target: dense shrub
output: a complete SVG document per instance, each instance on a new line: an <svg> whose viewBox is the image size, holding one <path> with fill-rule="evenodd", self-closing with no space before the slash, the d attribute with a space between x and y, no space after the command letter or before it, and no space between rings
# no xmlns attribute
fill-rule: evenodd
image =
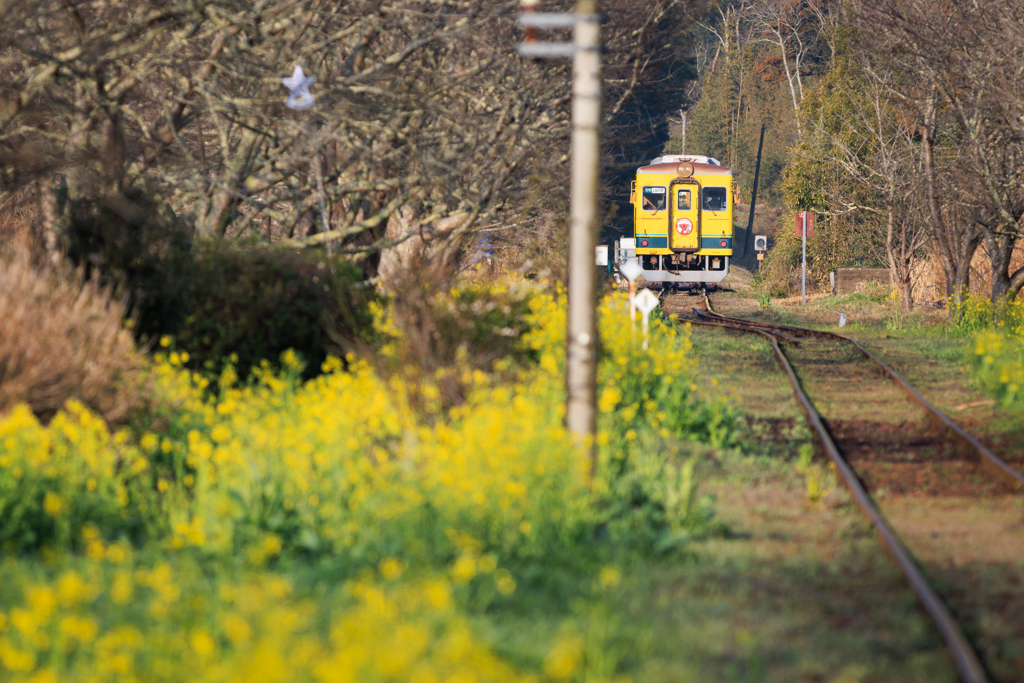
<svg viewBox="0 0 1024 683"><path fill-rule="evenodd" d="M360 285L361 273L345 260L330 258L322 253L257 246L237 248L208 244L197 249L188 270L188 280L179 284L188 303L189 314L176 325L150 331L175 337L177 345L191 354L191 366L219 371L227 361L236 366L242 377L265 360L276 360L287 349L295 350L304 360L306 377L317 374L330 351L339 356L351 350L356 340L365 340L372 326L369 304L373 292ZM180 296L172 290L170 296Z"/></svg>
<svg viewBox="0 0 1024 683"><path fill-rule="evenodd" d="M343 355L363 330L370 328L369 291L360 285L361 272L343 259L330 258L322 252L274 248L263 245L193 243L192 231L165 208L134 192L118 202L76 202L70 207L69 256L75 261L98 269L110 280L123 282L131 295L136 335L142 340L171 336L190 354L192 367L217 372L229 362L244 376L264 359L276 359L287 349L295 349L306 361L307 377L317 373L329 352Z"/></svg>
<svg viewBox="0 0 1024 683"><path fill-rule="evenodd" d="M812 235L807 239L807 289L818 289L829 286L829 272L846 267L886 267L877 254L885 252L881 248L871 249L863 228L851 224L844 219L834 219L818 214ZM754 281L762 293L774 298L785 298L799 293L801 285L801 268L803 241L794 229L792 212L783 212L780 217L780 228L773 239L773 243L760 267L755 274Z"/></svg>
<svg viewBox="0 0 1024 683"><path fill-rule="evenodd" d="M27 404L36 415L48 419L71 398L75 398L108 421L123 420L139 399L144 358L137 352L131 333L124 327L125 300L94 279L85 279L81 271L34 266L26 253L15 253L0 257L0 412L18 403Z"/></svg>
<svg viewBox="0 0 1024 683"><path fill-rule="evenodd" d="M191 229L165 206L152 201L141 191L132 191L116 200L79 200L67 202L68 227L66 233L68 256L71 261L101 275L109 283L124 284L130 296L135 333L138 337L157 336L177 329L189 312L188 285L192 279L193 237Z"/></svg>

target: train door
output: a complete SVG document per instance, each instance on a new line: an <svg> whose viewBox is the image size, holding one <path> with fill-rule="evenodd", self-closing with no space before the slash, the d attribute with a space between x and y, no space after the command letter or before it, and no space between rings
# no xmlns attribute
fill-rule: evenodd
<svg viewBox="0 0 1024 683"><path fill-rule="evenodd" d="M699 208L700 186L696 180L690 178L673 180L670 186L669 215L669 248L676 252L691 253L698 251L700 247L700 213Z"/></svg>

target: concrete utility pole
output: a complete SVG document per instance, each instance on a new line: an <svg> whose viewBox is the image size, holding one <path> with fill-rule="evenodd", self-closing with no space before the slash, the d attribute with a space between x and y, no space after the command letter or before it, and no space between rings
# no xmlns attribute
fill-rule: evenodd
<svg viewBox="0 0 1024 683"><path fill-rule="evenodd" d="M600 18L597 0L578 0L575 14L541 14L536 12L538 0L523 0L524 13L520 17L520 23L527 27L527 40L518 48L521 55L538 58L573 57L570 211L567 354L567 428L576 440L588 443L592 472L596 467L596 453L594 441L596 430L596 367L598 352L596 321L596 303L597 299L594 257L599 220L598 201L602 85L600 69ZM537 42L532 27L574 26L574 43L566 44Z"/></svg>
<svg viewBox="0 0 1024 683"><path fill-rule="evenodd" d="M685 156L686 142L687 116L687 110L680 110L681 118L681 139L680 154Z"/></svg>
<svg viewBox="0 0 1024 683"><path fill-rule="evenodd" d="M589 439L593 459L593 438L596 431L596 364L598 351L596 325L596 297L594 255L598 227L598 195L602 82L600 70L600 27L596 0L579 0L577 4L577 21L575 27L575 53L573 58L572 123L572 170L570 216L568 303L567 427L573 436L580 439Z"/></svg>
<svg viewBox="0 0 1024 683"><path fill-rule="evenodd" d="M806 255L807 233L807 211L802 211L802 257L801 280L802 304L806 304Z"/></svg>

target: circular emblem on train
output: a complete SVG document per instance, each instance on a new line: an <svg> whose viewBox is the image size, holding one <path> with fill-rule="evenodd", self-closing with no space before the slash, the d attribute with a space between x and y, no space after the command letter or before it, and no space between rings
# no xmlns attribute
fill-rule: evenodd
<svg viewBox="0 0 1024 683"><path fill-rule="evenodd" d="M676 170L678 176L682 178L688 178L692 176L694 172L694 168L692 163L687 162L683 161L678 164Z"/></svg>
<svg viewBox="0 0 1024 683"><path fill-rule="evenodd" d="M676 231L681 235L689 235L693 229L693 225L690 219L686 218L679 218L675 224Z"/></svg>

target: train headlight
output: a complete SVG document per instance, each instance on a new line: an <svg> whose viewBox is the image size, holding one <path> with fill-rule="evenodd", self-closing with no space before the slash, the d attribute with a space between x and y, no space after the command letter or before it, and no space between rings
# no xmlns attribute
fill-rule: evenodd
<svg viewBox="0 0 1024 683"><path fill-rule="evenodd" d="M722 248L726 248L728 244L726 240L722 240L720 243Z"/></svg>
<svg viewBox="0 0 1024 683"><path fill-rule="evenodd" d="M642 240L641 242L641 246L645 247L648 246L648 241L646 240Z"/></svg>

